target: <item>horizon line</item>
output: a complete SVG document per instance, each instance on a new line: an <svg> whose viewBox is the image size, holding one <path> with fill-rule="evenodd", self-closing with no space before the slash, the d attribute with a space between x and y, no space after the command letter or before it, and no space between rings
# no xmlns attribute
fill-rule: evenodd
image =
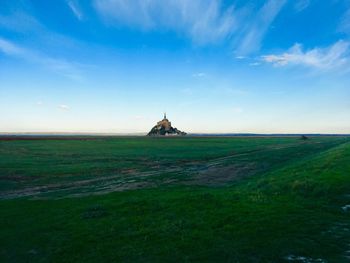
<svg viewBox="0 0 350 263"><path fill-rule="evenodd" d="M149 133L145 132L122 132L118 133L108 132L0 132L0 136L145 136ZM209 133L205 132L196 132L192 133L188 133L184 136L216 136L214 135L221 136L296 136L300 135L317 136L350 136L350 133L261 133L239 132L213 132ZM162 136L154 136L157 137L164 137ZM177 137L182 137L180 136L174 136Z"/></svg>

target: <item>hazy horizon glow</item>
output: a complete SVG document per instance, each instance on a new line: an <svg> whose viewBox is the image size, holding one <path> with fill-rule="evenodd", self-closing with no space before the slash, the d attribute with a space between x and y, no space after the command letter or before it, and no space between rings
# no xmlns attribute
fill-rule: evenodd
<svg viewBox="0 0 350 263"><path fill-rule="evenodd" d="M302 0L258 0L254 1L232 0L168 0L102 0L20 1L2 0L0 6L0 132L52 132L133 133L148 132L163 115L164 110L174 126L189 133L350 133L350 2L345 0L330 1Z"/></svg>

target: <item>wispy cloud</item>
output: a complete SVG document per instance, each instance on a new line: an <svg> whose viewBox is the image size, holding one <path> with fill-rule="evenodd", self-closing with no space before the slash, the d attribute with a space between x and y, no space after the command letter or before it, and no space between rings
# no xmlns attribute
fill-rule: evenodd
<svg viewBox="0 0 350 263"><path fill-rule="evenodd" d="M271 63L275 66L299 65L325 70L331 70L343 66L348 65L349 59L349 48L350 44L349 42L340 40L334 44L328 47L324 48L316 48L304 51L303 50L301 44L296 44L287 51L281 54L273 54L262 56L262 60L268 63Z"/></svg>
<svg viewBox="0 0 350 263"><path fill-rule="evenodd" d="M144 30L151 30L159 28L174 30L184 33L191 37L195 43L205 43L217 41L227 37L233 30L235 26L235 18L233 15L233 6L229 7L223 10L220 0L215 1L205 0L170 0L166 1L160 0L136 0L132 1L126 0L95 0L94 4L98 13L107 21L121 25L125 25L133 27L138 27Z"/></svg>
<svg viewBox="0 0 350 263"><path fill-rule="evenodd" d="M59 74L74 80L82 80L82 74L81 65L67 61L63 59L59 59L50 57L40 53L27 49L16 44L6 39L0 38L0 52L10 56L25 60L32 63L39 64L44 67Z"/></svg>
<svg viewBox="0 0 350 263"><path fill-rule="evenodd" d="M22 10L20 10L15 12L4 15L0 15L0 30L10 31L16 34L16 38L24 40L28 43L35 43L34 49L39 46L41 49L52 50L60 50L81 47L82 43L72 38L62 34L53 31L48 28L43 24L35 17L29 13Z"/></svg>
<svg viewBox="0 0 350 263"><path fill-rule="evenodd" d="M259 3L247 4L237 8L233 5L224 5L222 0L170 0L166 1L162 0L136 0L132 1L126 0L94 0L94 5L96 10L105 21L111 25L122 26L127 26L140 29L145 31L158 30L172 30L188 36L194 43L199 44L217 43L225 39L229 42L235 51L237 58L259 50L262 42L271 25L288 0L268 0L259 7Z"/></svg>
<svg viewBox="0 0 350 263"><path fill-rule="evenodd" d="M297 0L296 2L295 0L294 8L297 12L301 12L302 11L308 7L309 7L309 6L311 2L311 0Z"/></svg>
<svg viewBox="0 0 350 263"><path fill-rule="evenodd" d="M0 51L8 55L22 55L26 52L23 49L17 46L11 42L4 39L0 38Z"/></svg>
<svg viewBox="0 0 350 263"><path fill-rule="evenodd" d="M236 52L241 56L242 55L248 54L259 50L264 37L269 28L271 24L279 13L287 1L285 0L268 0L259 10L257 13L253 13L253 17L250 23L243 29L241 34L243 35L242 39L238 39L238 44Z"/></svg>
<svg viewBox="0 0 350 263"><path fill-rule="evenodd" d="M200 72L192 74L192 77L198 78L202 78L206 76L207 75L203 72Z"/></svg>
<svg viewBox="0 0 350 263"><path fill-rule="evenodd" d="M28 33L32 33L34 31L42 30L42 26L34 17L23 12L17 11L9 15L0 15L0 28L2 28L16 32Z"/></svg>
<svg viewBox="0 0 350 263"><path fill-rule="evenodd" d="M341 31L339 32L350 34L350 6L347 11L344 14L341 19L338 27L338 31Z"/></svg>
<svg viewBox="0 0 350 263"><path fill-rule="evenodd" d="M67 4L73 13L78 19L79 20L83 20L83 14L77 2L73 0L67 0Z"/></svg>
<svg viewBox="0 0 350 263"><path fill-rule="evenodd" d="M259 66L262 64L259 62L253 62L249 63L249 66Z"/></svg>
<svg viewBox="0 0 350 263"><path fill-rule="evenodd" d="M63 104L59 105L58 104L58 108L63 111L69 111L70 109L71 108L67 105Z"/></svg>

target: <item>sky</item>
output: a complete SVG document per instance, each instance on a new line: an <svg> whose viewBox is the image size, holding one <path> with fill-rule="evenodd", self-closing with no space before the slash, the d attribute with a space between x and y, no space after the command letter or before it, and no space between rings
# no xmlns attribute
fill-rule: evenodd
<svg viewBox="0 0 350 263"><path fill-rule="evenodd" d="M166 113L174 127L192 133L350 133L350 0L141 0L0 0L0 132L15 133L32 132L115 133L147 133Z"/></svg>

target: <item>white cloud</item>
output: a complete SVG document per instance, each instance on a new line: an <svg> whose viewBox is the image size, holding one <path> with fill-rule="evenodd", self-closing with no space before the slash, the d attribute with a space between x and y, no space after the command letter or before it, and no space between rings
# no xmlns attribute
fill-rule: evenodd
<svg viewBox="0 0 350 263"><path fill-rule="evenodd" d="M84 19L83 18L83 14L76 1L70 0L68 0L67 3L67 4L75 16L80 20Z"/></svg>
<svg viewBox="0 0 350 263"><path fill-rule="evenodd" d="M68 105L62 104L58 106L59 109L63 111L69 111L70 109L70 107Z"/></svg>
<svg viewBox="0 0 350 263"><path fill-rule="evenodd" d="M248 65L253 66L258 66L262 64L259 62L253 62Z"/></svg>
<svg viewBox="0 0 350 263"><path fill-rule="evenodd" d="M298 12L300 12L307 8L310 5L311 1L312 0L298 0L296 1L295 2L294 9Z"/></svg>
<svg viewBox="0 0 350 263"><path fill-rule="evenodd" d="M81 65L67 61L63 59L58 59L47 56L22 47L16 44L11 41L1 38L0 39L0 51L9 56L11 56L28 61L32 63L40 64L42 66L48 69L66 77L70 78L74 80L82 80L82 74Z"/></svg>
<svg viewBox="0 0 350 263"><path fill-rule="evenodd" d="M0 15L0 29L5 29L21 36L16 38L19 39L24 40L28 43L35 43L34 48L40 47L41 50L60 50L76 48L76 47L80 48L82 47L82 43L70 37L55 32L49 29L44 25L39 22L35 17L29 14L22 11L17 11L4 15Z"/></svg>
<svg viewBox="0 0 350 263"><path fill-rule="evenodd" d="M238 46L236 51L239 55L243 55L258 51L259 50L264 37L269 28L271 24L279 13L287 1L285 0L268 0L259 10L257 13L253 13L253 18L242 31L243 38L238 40Z"/></svg>
<svg viewBox="0 0 350 263"><path fill-rule="evenodd" d="M216 43L225 39L229 41L239 59L248 54L258 51L265 36L275 19L288 0L269 0L265 1L259 7L259 3L250 3L237 8L233 5L225 5L223 0L135 0L94 0L94 5L97 12L105 21L107 24L117 26L128 26L146 31L159 30L163 31L170 30L188 36L196 44L203 44Z"/></svg>
<svg viewBox="0 0 350 263"><path fill-rule="evenodd" d="M224 10L222 9L221 0L212 1L210 0L170 0L166 1L162 0L136 0L132 1L126 0L95 0L94 4L97 11L106 21L123 25L127 25L131 27L137 27L147 31L158 28L168 30L174 30L187 35L191 37L194 42L200 44L213 42L221 40L229 35L235 29L235 18L233 15L233 6L229 7Z"/></svg>
<svg viewBox="0 0 350 263"><path fill-rule="evenodd" d="M203 72L200 72L192 74L192 77L199 78L205 77L207 75Z"/></svg>
<svg viewBox="0 0 350 263"><path fill-rule="evenodd" d="M0 51L8 55L20 55L24 53L25 53L23 49L17 46L11 42L4 39L0 38Z"/></svg>
<svg viewBox="0 0 350 263"><path fill-rule="evenodd" d="M268 63L271 63L275 66L300 65L318 69L329 70L337 68L348 65L349 59L349 48L350 44L349 42L340 40L334 44L328 47L324 48L316 48L304 51L303 50L301 44L296 44L292 47L286 52L281 54L273 54L262 56L262 60Z"/></svg>

